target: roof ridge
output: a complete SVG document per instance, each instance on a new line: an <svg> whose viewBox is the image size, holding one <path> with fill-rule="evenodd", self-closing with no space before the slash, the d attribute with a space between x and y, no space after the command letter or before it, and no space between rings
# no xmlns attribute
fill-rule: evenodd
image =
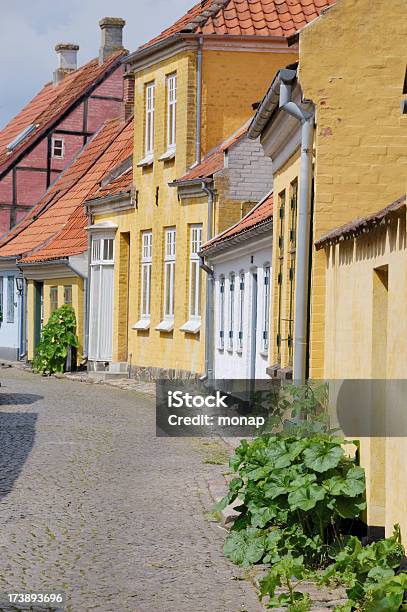
<svg viewBox="0 0 407 612"><path fill-rule="evenodd" d="M212 0L211 5L207 8L206 8L199 14L190 21L181 31L195 31L196 27L201 27L207 22L210 17L215 17L218 12L224 8L229 4L230 0Z"/></svg>

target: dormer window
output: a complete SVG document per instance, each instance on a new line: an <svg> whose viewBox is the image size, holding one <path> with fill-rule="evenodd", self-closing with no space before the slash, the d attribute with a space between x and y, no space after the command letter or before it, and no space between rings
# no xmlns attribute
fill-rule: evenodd
<svg viewBox="0 0 407 612"><path fill-rule="evenodd" d="M65 150L65 143L63 138L52 138L52 153L51 153L53 158L63 159L64 158Z"/></svg>

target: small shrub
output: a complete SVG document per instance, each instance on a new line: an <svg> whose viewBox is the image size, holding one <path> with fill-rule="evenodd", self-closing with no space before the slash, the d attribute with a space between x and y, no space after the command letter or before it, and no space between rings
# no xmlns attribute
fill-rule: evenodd
<svg viewBox="0 0 407 612"><path fill-rule="evenodd" d="M69 346L77 348L79 343L76 333L76 319L74 309L68 305L64 305L52 313L47 324L43 327L40 342L37 347L33 363L33 369L38 372L45 374L60 373L64 371Z"/></svg>

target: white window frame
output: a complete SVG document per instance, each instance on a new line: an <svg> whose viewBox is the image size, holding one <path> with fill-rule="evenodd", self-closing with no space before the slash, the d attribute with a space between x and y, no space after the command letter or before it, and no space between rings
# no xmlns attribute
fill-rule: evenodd
<svg viewBox="0 0 407 612"><path fill-rule="evenodd" d="M234 345L234 337L235 315L235 297L236 279L236 275L233 271L229 276L229 292L228 315L228 350L232 352Z"/></svg>
<svg viewBox="0 0 407 612"><path fill-rule="evenodd" d="M15 282L15 276L8 276L7 279L7 323L14 323L15 313L14 314L15 306L15 288L14 290Z"/></svg>
<svg viewBox="0 0 407 612"><path fill-rule="evenodd" d="M64 138L58 137L53 137L52 140L52 149L51 147L52 154L52 158L61 159L65 158L65 142ZM61 151L58 154L57 151ZM61 143L59 144L56 143Z"/></svg>
<svg viewBox="0 0 407 612"><path fill-rule="evenodd" d="M179 329L182 331L196 334L200 331L201 323L201 280L202 276L201 271L199 253L201 248L203 231L202 224L191 224L189 232L189 274L188 313L188 321Z"/></svg>
<svg viewBox="0 0 407 612"><path fill-rule="evenodd" d="M146 231L142 233L142 245L141 268L141 293L140 314L140 318L150 320L151 314L151 285L152 263L152 231Z"/></svg>
<svg viewBox="0 0 407 612"><path fill-rule="evenodd" d="M225 298L226 280L224 276L221 276L219 280L219 300L218 304L219 306L219 342L218 349L223 350L225 346Z"/></svg>
<svg viewBox="0 0 407 612"><path fill-rule="evenodd" d="M111 237L104 237L97 236L92 237L91 250L91 266L92 264L96 265L104 263L110 264L114 263L114 247L115 239Z"/></svg>
<svg viewBox="0 0 407 612"><path fill-rule="evenodd" d="M241 352L243 351L244 339L244 316L245 294L245 273L240 271L239 276L239 300L238 323L238 351Z"/></svg>
<svg viewBox="0 0 407 612"><path fill-rule="evenodd" d="M165 236L165 249L164 266L165 270L164 274L165 278L164 285L164 320L174 320L175 286L175 272L176 250L176 228L169 228L165 230L164 238ZM168 309L167 306L167 301L168 303Z"/></svg>
<svg viewBox="0 0 407 612"><path fill-rule="evenodd" d="M155 82L151 82L145 85L145 156L148 157L153 155L154 147L154 137L155 103Z"/></svg>
<svg viewBox="0 0 407 612"><path fill-rule="evenodd" d="M176 147L176 119L177 97L177 77L176 73L167 76L167 150L174 150Z"/></svg>
<svg viewBox="0 0 407 612"><path fill-rule="evenodd" d="M271 285L271 268L269 264L265 264L263 268L263 310L262 333L262 352L266 355L268 352L269 347L270 325L270 311L271 297L270 293Z"/></svg>

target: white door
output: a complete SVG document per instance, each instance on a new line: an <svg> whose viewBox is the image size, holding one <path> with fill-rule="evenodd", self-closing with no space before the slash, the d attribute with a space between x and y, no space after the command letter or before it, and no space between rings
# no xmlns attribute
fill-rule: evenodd
<svg viewBox="0 0 407 612"><path fill-rule="evenodd" d="M114 245L114 238L92 238L91 261L90 300L89 353L89 359L96 361L111 361L112 357L113 331L113 309L114 287L114 265L113 261Z"/></svg>

